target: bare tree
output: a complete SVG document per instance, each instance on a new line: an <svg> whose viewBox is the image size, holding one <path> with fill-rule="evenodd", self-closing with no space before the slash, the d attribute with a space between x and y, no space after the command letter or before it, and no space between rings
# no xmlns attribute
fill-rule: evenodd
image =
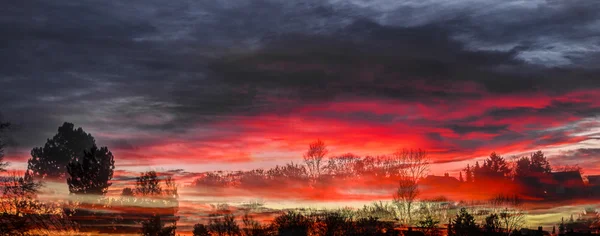
<svg viewBox="0 0 600 236"><path fill-rule="evenodd" d="M322 163L324 158L328 152L327 148L324 142L320 140L318 140L309 144L309 150L305 153L303 157L309 173L309 177L315 180L320 177L325 165Z"/></svg>
<svg viewBox="0 0 600 236"><path fill-rule="evenodd" d="M405 217L409 217L406 223L410 224L412 221L412 213L411 215L413 205L419 193L419 191L417 183L410 179L407 178L399 180L399 186L395 194L393 200L397 207L400 213L400 219L405 221Z"/></svg>
<svg viewBox="0 0 600 236"><path fill-rule="evenodd" d="M394 153L395 158L399 158L403 166L400 170L401 171L400 175L413 181L418 183L418 180L426 176L429 170L429 166L430 162L428 155L426 151L421 149L403 149Z"/></svg>
<svg viewBox="0 0 600 236"><path fill-rule="evenodd" d="M394 153L393 157L401 163L401 167L399 170L399 175L400 177L398 189L394 195L394 202L400 210L401 218L404 216L408 217L408 224L412 224L412 214L411 214L413 205L419 193L418 185L418 181L428 173L429 167L429 161L427 153L423 150L419 149L416 150L412 149L403 149Z"/></svg>
<svg viewBox="0 0 600 236"><path fill-rule="evenodd" d="M521 228L525 223L525 214L522 212L518 210L505 208L500 212L499 216L499 220L501 224L509 235L515 230L517 230Z"/></svg>
<svg viewBox="0 0 600 236"><path fill-rule="evenodd" d="M30 174L23 177L18 176L14 173L1 179L0 186L0 235L47 235L75 230L74 226L64 215L62 210L58 204L46 203L42 202L37 199L37 193L42 184L32 180Z"/></svg>

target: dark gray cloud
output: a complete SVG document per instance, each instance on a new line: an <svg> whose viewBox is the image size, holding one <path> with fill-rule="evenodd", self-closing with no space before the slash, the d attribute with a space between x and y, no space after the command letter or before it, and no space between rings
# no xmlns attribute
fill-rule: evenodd
<svg viewBox="0 0 600 236"><path fill-rule="evenodd" d="M135 138L105 138L106 143L129 149L143 143L152 143L163 136L185 135L185 131L199 124L267 113L288 114L299 105L340 99L381 98L435 105L441 100L458 102L481 98L489 94L506 94L536 92L557 96L576 89L597 89L599 39L600 6L589 1L477 1L404 1L391 3L387 1L182 1L166 3L161 1L68 1L33 0L29 1L11 1L0 4L0 98L0 110L20 127L13 137L20 147L40 145L65 120L98 132L138 134ZM515 108L490 111L487 116L521 115L533 112L543 115L566 113L582 117L598 115L598 109L590 104L557 102L550 107L538 110ZM479 132L502 132L503 126L476 127L458 122L439 126L450 127L458 133ZM342 119L393 122L394 116L356 113ZM457 84L475 84L475 89L466 89Z"/></svg>
<svg viewBox="0 0 600 236"><path fill-rule="evenodd" d="M600 148L580 148L572 150L565 151L561 151L558 155L552 156L552 160L560 165L578 165L584 168L596 168L600 162Z"/></svg>

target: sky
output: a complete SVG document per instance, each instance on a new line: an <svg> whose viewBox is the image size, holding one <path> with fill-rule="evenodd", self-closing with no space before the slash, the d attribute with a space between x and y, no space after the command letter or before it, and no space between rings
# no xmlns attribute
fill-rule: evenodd
<svg viewBox="0 0 600 236"><path fill-rule="evenodd" d="M399 148L421 148L427 150L434 163L432 173L453 172L496 151L503 156L526 155L537 150L544 150L553 165L579 164L587 174L600 174L600 118L600 5L588 0L504 0L421 0L417 1L365 0L280 0L158 1L154 0L102 1L31 0L5 2L0 9L0 109L3 119L14 123L6 154L15 169L24 169L32 147L42 146L63 122L70 122L92 134L100 146L107 146L114 153L117 170L130 171L182 169L187 172L268 168L277 164L300 161L310 142L321 138L328 145L331 156L350 152L360 155L390 154Z"/></svg>

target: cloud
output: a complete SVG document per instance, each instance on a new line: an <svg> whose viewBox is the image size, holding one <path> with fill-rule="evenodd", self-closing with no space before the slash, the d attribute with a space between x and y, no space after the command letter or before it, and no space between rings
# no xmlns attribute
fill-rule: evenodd
<svg viewBox="0 0 600 236"><path fill-rule="evenodd" d="M3 52L0 56L0 104L3 114L20 127L11 137L16 144L8 153L10 158L25 159L32 147L39 146L56 132L56 127L65 121L73 122L93 134L101 145L108 145L120 160L145 160L158 165L171 161L236 163L254 161L268 155L272 159L290 160L292 153L301 153L310 139L324 137L339 150L346 149L357 152L386 153L400 146L424 146L434 151L441 162L463 159L496 150L524 149L575 143L587 139L563 130L546 131L551 128L570 127L575 122L598 115L598 48L597 5L584 1L557 2L487 1L475 3L471 1L349 1L183 1L166 5L158 1L135 1L124 4L116 1L67 3L62 1L37 0L2 4L6 17L0 19L0 32L6 36L0 46ZM285 155L265 154L266 149Z"/></svg>
<svg viewBox="0 0 600 236"><path fill-rule="evenodd" d="M573 165L577 165L583 168L583 170L589 174L593 174L598 170L598 166L600 166L600 148L578 148L580 149L567 150L561 151L551 159L559 165L567 165L571 166Z"/></svg>

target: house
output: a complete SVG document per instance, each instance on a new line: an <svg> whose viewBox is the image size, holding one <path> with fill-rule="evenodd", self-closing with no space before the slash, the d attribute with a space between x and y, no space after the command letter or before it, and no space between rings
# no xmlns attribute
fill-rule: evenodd
<svg viewBox="0 0 600 236"><path fill-rule="evenodd" d="M452 186L457 187L460 183L460 181L454 177L450 177L448 173L444 173L446 174L443 176L428 175L428 176L422 179L419 183L420 184L427 186L443 186L448 187Z"/></svg>
<svg viewBox="0 0 600 236"><path fill-rule="evenodd" d="M549 177L543 180L545 188L545 193L548 198L561 199L583 195L585 191L585 185L582 177L579 171L565 171L563 172L552 172Z"/></svg>
<svg viewBox="0 0 600 236"><path fill-rule="evenodd" d="M588 184L591 186L600 187L600 175L589 175L587 176L588 182Z"/></svg>
<svg viewBox="0 0 600 236"><path fill-rule="evenodd" d="M422 192L423 195L431 197L435 197L441 195L442 193L446 194L456 192L454 191L459 191L459 187L461 186L461 182L457 179L446 174L443 176L428 175L427 177L423 178L419 181L419 188Z"/></svg>
<svg viewBox="0 0 600 236"><path fill-rule="evenodd" d="M588 181L588 185L590 189L590 192L593 197L600 197L600 175L590 175L588 176L587 177Z"/></svg>

